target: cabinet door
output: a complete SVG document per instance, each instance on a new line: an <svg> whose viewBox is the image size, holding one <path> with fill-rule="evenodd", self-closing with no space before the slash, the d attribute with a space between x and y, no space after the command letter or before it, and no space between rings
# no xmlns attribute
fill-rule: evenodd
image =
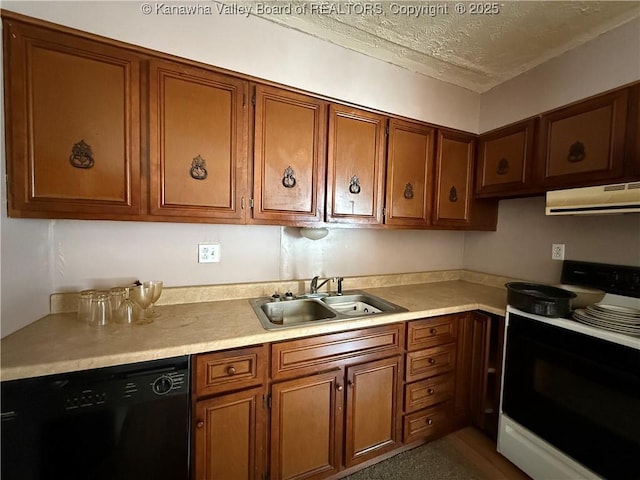
<svg viewBox="0 0 640 480"><path fill-rule="evenodd" d="M330 105L327 176L327 222L377 224L382 223L385 132L386 117L379 115L336 105Z"/></svg>
<svg viewBox="0 0 640 480"><path fill-rule="evenodd" d="M558 188L600 183L623 176L628 90L621 90L545 114L541 118L541 156L538 173L539 181L543 186Z"/></svg>
<svg viewBox="0 0 640 480"><path fill-rule="evenodd" d="M389 136L387 168L385 224L421 227L430 225L432 200L434 153L433 149L435 129L422 124L392 119L389 123Z"/></svg>
<svg viewBox="0 0 640 480"><path fill-rule="evenodd" d="M149 87L150 91L150 208L151 214L242 222L244 216L243 203L247 182L247 104L248 82L205 70L166 62L152 61L150 65Z"/></svg>
<svg viewBox="0 0 640 480"><path fill-rule="evenodd" d="M4 18L5 67L11 74L6 76L5 92L7 104L7 167L9 178L9 215L16 216L57 218L103 218L126 217L140 213L140 60L134 53L109 45Z"/></svg>
<svg viewBox="0 0 640 480"><path fill-rule="evenodd" d="M401 356L390 358L349 367L347 371L347 394L345 449L346 455L344 464L348 467L365 461L397 447L400 442L400 432L401 426L399 385L400 379Z"/></svg>
<svg viewBox="0 0 640 480"><path fill-rule="evenodd" d="M318 99L267 86L257 85L255 95L254 159L254 199L253 218L259 223L295 224L302 222L315 222L324 220L325 143L327 111L326 103Z"/></svg>
<svg viewBox="0 0 640 480"><path fill-rule="evenodd" d="M265 451L265 410L263 405L264 389L261 387L199 401L195 405L195 480L239 480L263 478Z"/></svg>
<svg viewBox="0 0 640 480"><path fill-rule="evenodd" d="M435 203L434 224L445 226L467 226L470 222L470 211L475 141L473 136L466 134L444 130L440 130L438 134L438 141L436 165L436 196Z"/></svg>
<svg viewBox="0 0 640 480"><path fill-rule="evenodd" d="M278 480L312 478L322 478L337 472L340 467L344 388L343 381L344 371L340 369L325 373L272 385L271 454L271 478Z"/></svg>
<svg viewBox="0 0 640 480"><path fill-rule="evenodd" d="M527 188L531 188L531 174L534 149L534 141L535 119L531 119L482 135L479 140L479 147L476 176L476 193L483 196L489 196L496 195L501 197L515 195L520 193Z"/></svg>

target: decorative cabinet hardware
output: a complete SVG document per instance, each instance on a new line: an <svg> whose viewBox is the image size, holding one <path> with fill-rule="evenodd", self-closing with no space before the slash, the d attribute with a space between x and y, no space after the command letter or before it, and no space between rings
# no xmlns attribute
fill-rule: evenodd
<svg viewBox="0 0 640 480"><path fill-rule="evenodd" d="M433 420L431 418L427 418L426 420L426 424L428 425L432 425L433 424Z"/></svg>
<svg viewBox="0 0 640 480"><path fill-rule="evenodd" d="M403 195L405 199L412 199L414 196L413 187L411 183L407 183L405 186L404 192Z"/></svg>
<svg viewBox="0 0 640 480"><path fill-rule="evenodd" d="M343 390L343 386L341 384L337 384L336 386L336 390L338 391L342 391Z"/></svg>
<svg viewBox="0 0 640 480"><path fill-rule="evenodd" d="M586 151L585 146L581 141L577 141L569 147L569 153L567 158L569 162L574 163L582 161L586 156Z"/></svg>
<svg viewBox="0 0 640 480"><path fill-rule="evenodd" d="M501 158L497 166L496 173L499 175L505 175L509 173L509 161L505 158Z"/></svg>
<svg viewBox="0 0 640 480"><path fill-rule="evenodd" d="M449 201L452 202L457 202L458 200L457 191L455 186L453 186L450 188L449 195Z"/></svg>
<svg viewBox="0 0 640 480"><path fill-rule="evenodd" d="M431 328L429 332L430 332L431 335L436 335L437 333L437 329L435 328Z"/></svg>
<svg viewBox="0 0 640 480"><path fill-rule="evenodd" d="M232 376L236 374L236 368L232 366L229 366L227 369L227 374L230 376Z"/></svg>
<svg viewBox="0 0 640 480"><path fill-rule="evenodd" d="M436 362L437 361L433 358L429 358L428 361L429 365L434 365Z"/></svg>
<svg viewBox="0 0 640 480"><path fill-rule="evenodd" d="M73 145L71 154L69 158L70 163L73 167L77 168L88 169L94 166L94 162L93 153L91 147L84 140L80 140L80 141Z"/></svg>
<svg viewBox="0 0 640 480"><path fill-rule="evenodd" d="M205 424L204 425L204 421L201 421L201 420L196 423L197 428L203 428Z"/></svg>
<svg viewBox="0 0 640 480"><path fill-rule="evenodd" d="M427 391L428 395L433 395L435 393L435 389L431 388L430 387Z"/></svg>
<svg viewBox="0 0 640 480"><path fill-rule="evenodd" d="M208 174L206 167L206 161L199 155L193 158L190 170L190 174L193 179L200 180L204 180L207 178Z"/></svg>
<svg viewBox="0 0 640 480"><path fill-rule="evenodd" d="M358 177L355 175L353 175L350 180L349 191L350 193L355 194L359 194L361 191L360 181Z"/></svg>
<svg viewBox="0 0 640 480"><path fill-rule="evenodd" d="M295 172L294 171L291 166L288 166L285 170L283 175L282 184L285 188L293 188L296 184Z"/></svg>

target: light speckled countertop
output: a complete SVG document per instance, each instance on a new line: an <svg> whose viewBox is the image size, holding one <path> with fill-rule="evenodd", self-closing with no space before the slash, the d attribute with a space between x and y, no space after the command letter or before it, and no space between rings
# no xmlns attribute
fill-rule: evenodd
<svg viewBox="0 0 640 480"><path fill-rule="evenodd" d="M408 312L328 323L298 326L286 329L268 331L263 328L247 299L239 299L156 306L160 316L151 324L128 326L112 324L101 327L93 327L78 322L75 313L61 313L51 314L3 339L0 343L1 353L0 380L8 380L88 369L232 348L367 327L471 310L480 310L504 316L506 305L506 290L500 287L488 286L463 280L451 280L425 283L361 289L406 308Z"/></svg>

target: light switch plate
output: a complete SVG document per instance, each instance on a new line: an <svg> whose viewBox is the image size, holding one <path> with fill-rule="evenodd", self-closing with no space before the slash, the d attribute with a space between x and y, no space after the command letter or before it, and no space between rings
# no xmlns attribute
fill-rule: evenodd
<svg viewBox="0 0 640 480"><path fill-rule="evenodd" d="M216 243L198 243L198 263L216 263L220 262L220 244Z"/></svg>

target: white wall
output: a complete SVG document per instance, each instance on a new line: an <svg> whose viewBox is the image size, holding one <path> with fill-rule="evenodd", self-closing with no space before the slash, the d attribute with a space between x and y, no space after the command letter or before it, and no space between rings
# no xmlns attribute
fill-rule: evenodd
<svg viewBox="0 0 640 480"><path fill-rule="evenodd" d="M573 260L640 266L640 214L589 216L544 216L545 196L520 199L502 200L499 206L498 227L496 232L468 232L465 237L464 265L467 269L547 283L558 283L563 262L551 260L552 243L565 243L565 259Z"/></svg>
<svg viewBox="0 0 640 480"><path fill-rule="evenodd" d="M626 84L640 80L640 18L637 18L591 41L514 78L495 87L481 96L480 133L500 127Z"/></svg>

